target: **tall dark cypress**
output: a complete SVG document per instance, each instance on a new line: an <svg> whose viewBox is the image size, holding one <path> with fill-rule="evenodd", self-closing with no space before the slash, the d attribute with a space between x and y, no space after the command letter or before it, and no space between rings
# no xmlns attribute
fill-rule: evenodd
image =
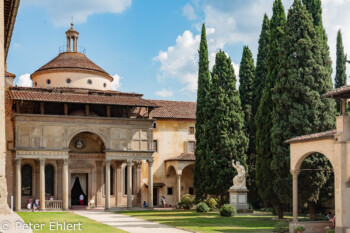
<svg viewBox="0 0 350 233"><path fill-rule="evenodd" d="M257 58L256 72L253 81L253 103L252 110L254 118L256 114L260 103L262 98L262 95L268 70L267 61L268 53L269 49L268 49L270 38L270 22L268 17L266 13L264 16L260 37L259 40L259 44Z"/></svg>
<svg viewBox="0 0 350 233"><path fill-rule="evenodd" d="M335 84L335 88L340 88L338 87L346 86L347 84L346 67L347 57L344 52L344 48L342 38L342 34L340 28L337 34L336 53L336 67Z"/></svg>
<svg viewBox="0 0 350 233"><path fill-rule="evenodd" d="M266 79L262 97L255 119L257 128L256 135L256 148L257 152L256 165L256 182L260 196L264 202L265 205L272 205L277 211L280 218L282 216L283 202L281 202L274 196L276 196L273 185L273 181L275 176L271 168L271 162L273 157L271 149L271 129L273 125L271 120L273 108L272 99L272 88L274 87L277 74L279 70L280 59L279 59L281 51L280 47L284 38L284 30L286 21L286 17L281 0L275 0L273 7L273 14L270 23L270 38L268 55L267 59L268 73Z"/></svg>
<svg viewBox="0 0 350 233"><path fill-rule="evenodd" d="M209 67L208 52L206 36L206 31L204 23L202 27L201 39L199 51L199 62L198 81L197 100L196 117L195 132L196 144L195 155L196 159L194 167L194 186L197 200L200 201L204 199L206 195L205 186L206 182L205 181L207 177L205 172L206 168L205 166L206 158L206 138L207 140L206 124L209 118L209 115L207 109L210 87L210 78Z"/></svg>
<svg viewBox="0 0 350 233"><path fill-rule="evenodd" d="M239 160L242 164L246 164L246 157L245 152L248 145L248 141L243 129L244 125L244 114L241 107L241 102L239 97L239 93L236 88L236 78L232 64L231 59L226 56L225 52L221 51L216 54L215 64L212 71L212 80L210 94L210 106L209 110L211 118L208 122L208 149L209 155L207 159L207 168L209 172L210 182L208 186L209 194L217 196L220 200L221 205L227 200L228 194L227 190L232 186L232 181L234 174L234 170L232 167L231 159Z"/></svg>
<svg viewBox="0 0 350 233"><path fill-rule="evenodd" d="M240 97L242 109L244 113L244 129L245 133L249 140L249 145L247 151L247 161L248 169L247 184L249 191L250 189L249 196L251 198L257 198L255 180L255 160L256 156L255 139L255 130L254 116L252 111L253 103L253 82L255 74L255 67L253 57L251 52L248 46L244 46L243 51L242 57L240 65L239 75L239 79L240 83L239 90Z"/></svg>
<svg viewBox="0 0 350 233"><path fill-rule="evenodd" d="M271 146L273 157L271 167L275 176L273 180L275 196L282 203L288 204L291 203L291 186L290 164L289 160L290 156L289 145L283 142L293 137L322 131L334 127L334 119L335 101L328 101L329 108L325 109L325 102L321 95L330 89L328 78L328 67L324 66L323 55L323 46L319 42L319 38L313 22L312 17L300 0L295 0L288 13L287 23L285 29L285 34L280 55L281 62L279 71L273 92L273 96L272 100L274 105L272 117L273 126L271 132ZM317 181L319 185L327 180L327 176ZM310 162L316 164L317 156ZM309 187L317 188L317 185L309 184ZM303 192L312 192L308 189Z"/></svg>

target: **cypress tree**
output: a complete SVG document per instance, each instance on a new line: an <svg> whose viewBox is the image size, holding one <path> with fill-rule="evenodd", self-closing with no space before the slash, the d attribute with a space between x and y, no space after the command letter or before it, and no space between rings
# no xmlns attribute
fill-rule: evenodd
<svg viewBox="0 0 350 233"><path fill-rule="evenodd" d="M210 194L217 196L220 200L220 204L224 203L228 195L227 191L232 184L232 180L234 175L234 170L231 161L232 159L239 160L242 164L246 164L246 157L245 152L248 145L248 141L243 129L244 125L244 114L241 107L241 103L239 93L236 89L236 78L232 64L231 59L227 57L225 53L220 50L216 55L215 64L212 71L212 80L210 94L210 106L209 111L212 117L208 122L208 146L209 156L207 164L209 171L210 183L207 187Z"/></svg>
<svg viewBox="0 0 350 233"><path fill-rule="evenodd" d="M280 59L280 68L275 85L273 89L273 96L272 100L274 105L272 117L273 127L271 131L271 146L273 157L271 167L275 175L273 183L276 197L282 203L289 204L291 201L291 180L289 155L290 157L289 145L283 142L286 140L296 136L323 131L334 127L334 119L335 101L323 102L322 94L331 89L327 81L328 77L328 67L324 66L322 48L323 48L313 24L312 17L301 2L301 0L295 0L289 11L285 31L285 35L282 47ZM305 192L315 192L314 188L319 186L310 184ZM316 155L311 159L311 163L316 164L316 160L320 155ZM323 176L323 184L327 178ZM325 108L328 103L329 109Z"/></svg>
<svg viewBox="0 0 350 233"><path fill-rule="evenodd" d="M256 131L256 149L257 153L256 164L256 182L259 194L265 205L272 205L277 211L280 217L282 212L283 202L280 202L275 196L273 186L274 174L271 169L272 154L271 149L271 133L270 131L273 125L271 120L273 108L272 101L272 88L274 87L277 74L279 70L279 65L280 47L283 40L285 23L286 23L286 17L281 0L275 0L273 7L273 14L270 23L270 40L268 50L267 63L268 71L261 101L255 118L257 130Z"/></svg>
<svg viewBox="0 0 350 233"><path fill-rule="evenodd" d="M201 40L199 50L199 61L198 82L197 99L196 116L195 133L196 143L195 156L196 158L194 166L194 186L197 200L201 201L206 197L205 187L206 181L205 183L206 175L205 171L206 151L206 134L205 125L209 118L207 109L209 91L210 89L210 78L209 67L208 52L206 36L206 31L204 22L202 26Z"/></svg>
<svg viewBox="0 0 350 233"><path fill-rule="evenodd" d="M253 100L253 82L255 74L255 69L253 57L251 52L248 46L244 46L243 50L242 59L240 64L239 77L240 84L239 88L239 92L241 103L242 109L244 113L244 129L245 133L249 140L249 145L247 151L247 162L249 171L248 171L247 181L248 189L250 190L249 197L256 198L256 194L255 175L255 160L256 156L255 141L255 128L254 117L252 112Z"/></svg>
<svg viewBox="0 0 350 233"><path fill-rule="evenodd" d="M259 44L257 58L256 72L253 81L253 104L252 109L254 118L256 114L261 100L267 74L267 65L268 49L270 38L270 28L269 24L270 24L267 14L265 14L264 17L260 36L259 40Z"/></svg>
<svg viewBox="0 0 350 233"><path fill-rule="evenodd" d="M342 39L342 35L341 30L339 30L337 35L336 52L336 67L335 84L335 88L337 88L348 85L347 84L346 67L346 62L347 58L345 54L344 53L344 48ZM337 111L340 112L340 103L341 102L337 101Z"/></svg>

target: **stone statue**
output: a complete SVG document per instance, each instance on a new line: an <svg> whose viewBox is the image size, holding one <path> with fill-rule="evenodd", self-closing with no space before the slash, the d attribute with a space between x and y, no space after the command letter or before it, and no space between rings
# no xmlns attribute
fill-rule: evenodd
<svg viewBox="0 0 350 233"><path fill-rule="evenodd" d="M231 188L236 190L238 189L242 190L243 189L247 189L246 184L246 172L244 166L241 165L239 161L238 162L237 160L235 164L235 160L232 160L232 164L233 166L236 170L238 174L233 178L233 185Z"/></svg>

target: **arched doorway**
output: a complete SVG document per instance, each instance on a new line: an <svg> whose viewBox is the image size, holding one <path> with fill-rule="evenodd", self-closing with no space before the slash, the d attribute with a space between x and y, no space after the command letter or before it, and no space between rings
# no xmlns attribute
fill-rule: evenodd
<svg viewBox="0 0 350 233"><path fill-rule="evenodd" d="M193 182L194 170L194 166L195 165L191 164L187 166L182 170L181 183L181 196L185 195L186 194L194 195Z"/></svg>
<svg viewBox="0 0 350 233"><path fill-rule="evenodd" d="M298 208L300 213L306 214L309 218L309 220L327 220L326 218L321 216L327 216L329 212L333 217L334 215L335 206L334 199L334 176L333 167L331 163L328 158L324 155L320 153L310 153L300 159L298 166L300 173L298 177L298 190L301 190L298 194Z"/></svg>
<svg viewBox="0 0 350 233"><path fill-rule="evenodd" d="M104 151L105 147L103 140L97 134L90 132L81 132L73 136L69 144L69 148L70 150L69 155L70 159L69 163L70 183L70 194L71 206L77 205L81 204L80 200L82 199L82 205L88 205L90 198L92 198L98 190L102 190L104 174L103 176L103 170L99 172L93 172L93 168L96 168L96 161L101 161L100 164L102 164L101 160L105 159ZM92 180L95 180L97 186L96 190L92 190Z"/></svg>

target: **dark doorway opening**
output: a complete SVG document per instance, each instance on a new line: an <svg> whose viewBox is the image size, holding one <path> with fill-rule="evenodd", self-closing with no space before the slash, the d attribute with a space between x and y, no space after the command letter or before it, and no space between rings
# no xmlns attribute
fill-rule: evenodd
<svg viewBox="0 0 350 233"><path fill-rule="evenodd" d="M158 206L158 188L153 188L153 206Z"/></svg>
<svg viewBox="0 0 350 233"><path fill-rule="evenodd" d="M82 176L82 174L79 174L79 176L76 176L74 182L74 184L71 191L71 205L80 205L80 195L82 194L84 197L83 205L87 205L88 200L88 196L87 192L88 188L88 174L83 174L86 176ZM82 183L85 183L85 193L81 185L81 182L80 180L82 177L85 178L85 181L82 181Z"/></svg>

